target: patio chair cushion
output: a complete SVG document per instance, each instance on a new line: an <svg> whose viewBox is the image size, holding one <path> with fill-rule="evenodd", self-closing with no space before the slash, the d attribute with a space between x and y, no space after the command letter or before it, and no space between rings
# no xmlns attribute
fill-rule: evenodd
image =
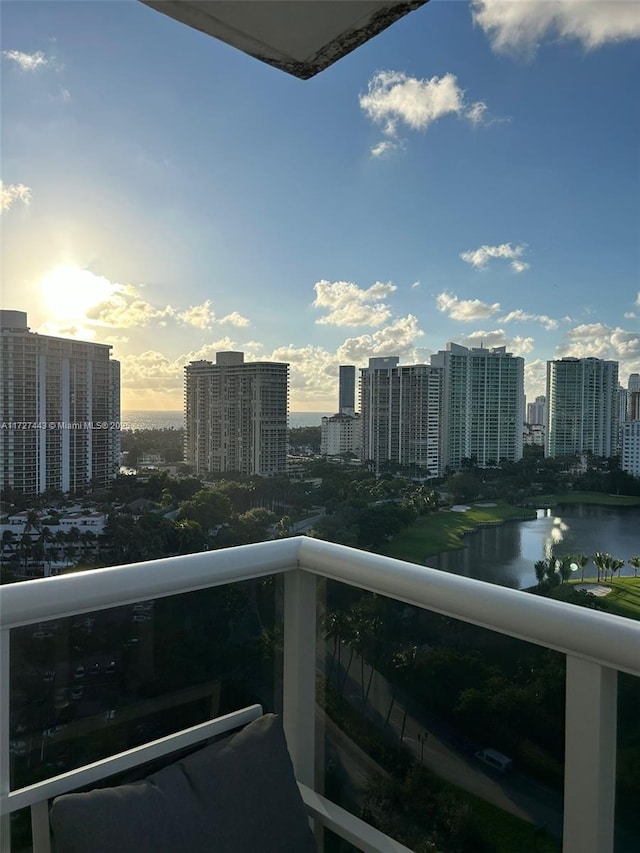
<svg viewBox="0 0 640 853"><path fill-rule="evenodd" d="M57 853L215 853L316 853L316 847L296 781L279 718L270 714L261 717L231 737L206 747L137 783L60 796L54 800L49 814Z"/></svg>

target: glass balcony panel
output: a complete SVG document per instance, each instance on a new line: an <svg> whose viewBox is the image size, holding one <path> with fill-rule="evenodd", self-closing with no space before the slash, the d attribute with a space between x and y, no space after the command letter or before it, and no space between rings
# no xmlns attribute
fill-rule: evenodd
<svg viewBox="0 0 640 853"><path fill-rule="evenodd" d="M640 739L638 725L638 710L640 706L640 678L619 672L617 706L618 714L617 739L615 822L615 853L633 853L637 848L640 835L640 814L638 810L638 769L640 765Z"/></svg>
<svg viewBox="0 0 640 853"><path fill-rule="evenodd" d="M14 791L257 702L267 711L282 711L282 644L281 579L266 577L74 616L11 630L10 751L10 785ZM12 850L29 849L30 821L27 809L12 817ZM148 772L141 767L130 772L131 779L140 778Z"/></svg>
<svg viewBox="0 0 640 853"><path fill-rule="evenodd" d="M564 763L565 655L330 581L319 597L320 625L318 693L319 717L324 723L324 742L316 757L322 768L325 795L413 850L505 851L522 850L557 851L561 850ZM342 851L337 841L328 841L325 849Z"/></svg>

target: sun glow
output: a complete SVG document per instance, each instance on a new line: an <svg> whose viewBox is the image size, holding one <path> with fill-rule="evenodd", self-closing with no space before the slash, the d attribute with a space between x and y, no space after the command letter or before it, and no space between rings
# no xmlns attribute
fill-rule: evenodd
<svg viewBox="0 0 640 853"><path fill-rule="evenodd" d="M46 273L41 282L41 291L43 307L48 311L51 317L58 321L77 321L86 319L87 311L108 299L120 288L107 279L88 270L70 265L63 265L55 268Z"/></svg>

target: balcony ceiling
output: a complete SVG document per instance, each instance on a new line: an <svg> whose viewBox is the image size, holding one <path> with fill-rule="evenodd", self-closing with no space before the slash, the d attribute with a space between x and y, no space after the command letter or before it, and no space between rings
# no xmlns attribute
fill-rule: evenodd
<svg viewBox="0 0 640 853"><path fill-rule="evenodd" d="M260 60L301 79L309 79L384 30L401 17L423 5L427 0L334 0L140 0L145 4L191 27L216 38Z"/></svg>

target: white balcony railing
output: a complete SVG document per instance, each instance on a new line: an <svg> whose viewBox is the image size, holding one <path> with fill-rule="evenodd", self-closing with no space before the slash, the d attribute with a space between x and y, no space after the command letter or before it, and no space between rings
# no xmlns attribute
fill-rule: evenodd
<svg viewBox="0 0 640 853"><path fill-rule="evenodd" d="M1 850L9 851L9 811L37 801L23 792L10 792L9 761L10 630L16 627L275 574L285 575L283 719L297 780L309 789L314 789L314 742L316 651L316 576L326 577L558 651L566 655L566 731L563 853L613 853L615 792L617 700L617 672L640 676L640 623L376 555L304 537L300 537L188 556L102 569L9 585L0 589L0 813L2 817ZM308 792L307 805L317 820L345 832L352 842L370 853L403 849L398 844L354 823L345 829L348 818ZM37 785L40 815L48 798L60 791L46 781Z"/></svg>

